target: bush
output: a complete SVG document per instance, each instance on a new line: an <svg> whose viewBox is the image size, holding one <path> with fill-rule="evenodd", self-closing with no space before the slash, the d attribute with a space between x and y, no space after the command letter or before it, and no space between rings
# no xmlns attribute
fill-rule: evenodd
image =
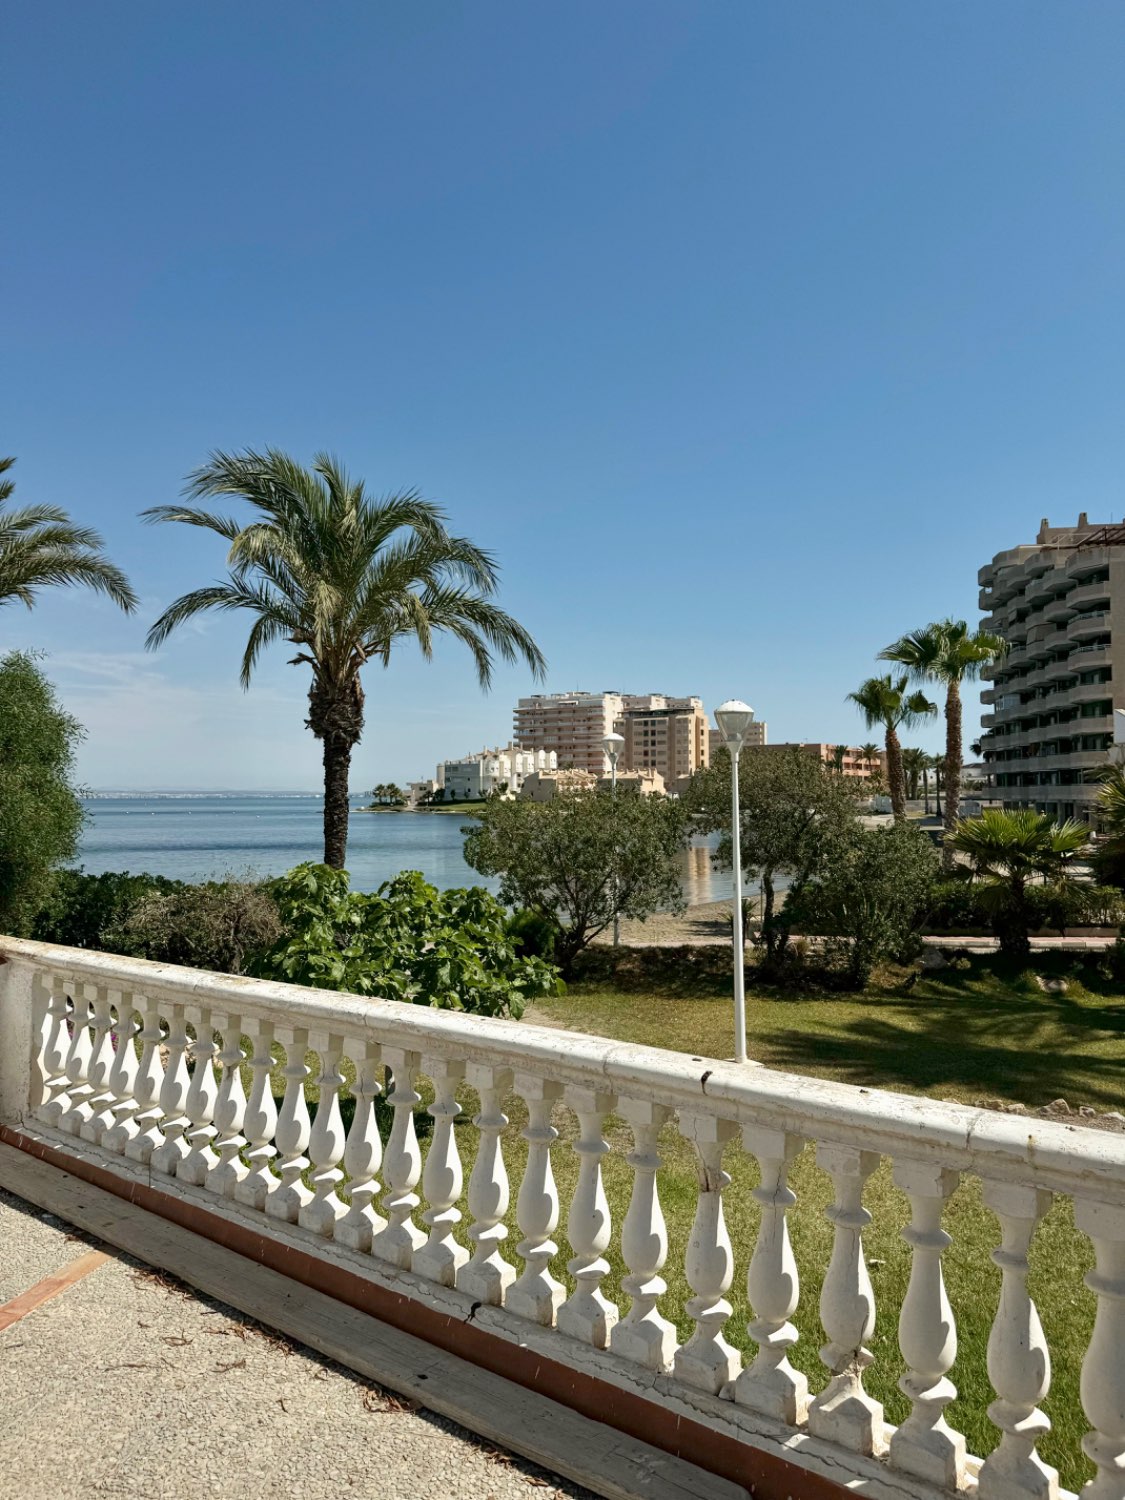
<svg viewBox="0 0 1125 1500"><path fill-rule="evenodd" d="M39 941L120 954L139 955L144 951L143 941L125 934L124 926L130 912L144 897L158 893L169 894L189 889L183 883L158 876L120 872L89 873L68 869L55 872L49 894L34 920L30 936Z"/></svg>
<svg viewBox="0 0 1125 1500"><path fill-rule="evenodd" d="M85 817L72 779L75 751L84 733L78 723L60 708L52 687L29 653L13 652L0 659L0 930L21 935L30 932L36 913L49 894L53 871L74 857Z"/></svg>
<svg viewBox="0 0 1125 1500"><path fill-rule="evenodd" d="M506 910L482 887L439 892L417 872L404 872L369 895L351 890L347 872L307 862L268 886L279 912L282 934L268 951L256 957L253 972L261 977L485 1015L522 1015L528 998L558 992L558 971L537 956L520 956L508 931Z"/></svg>
<svg viewBox="0 0 1125 1500"><path fill-rule="evenodd" d="M250 959L277 943L283 934L278 907L264 885L244 881L224 881L181 886L168 891L153 886L132 905L120 928L129 953L149 959L232 974L246 973Z"/></svg>
<svg viewBox="0 0 1125 1500"><path fill-rule="evenodd" d="M1027 886L1025 897L1030 927L1059 930L1081 926L1114 927L1125 921L1125 897L1114 887L1087 885L1072 881ZM967 875L941 882L934 888L926 921L927 931L991 930L995 915L995 896L993 887L976 882Z"/></svg>
<svg viewBox="0 0 1125 1500"><path fill-rule="evenodd" d="M518 953L524 956L534 956L549 961L553 959L558 929L556 922L536 911L522 909L513 913L506 923L506 930Z"/></svg>

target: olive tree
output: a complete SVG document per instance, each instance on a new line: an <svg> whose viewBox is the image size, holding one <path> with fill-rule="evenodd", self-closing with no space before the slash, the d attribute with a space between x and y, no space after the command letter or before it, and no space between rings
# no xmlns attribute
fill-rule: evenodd
<svg viewBox="0 0 1125 1500"><path fill-rule="evenodd" d="M512 906L536 912L556 927L554 954L564 973L569 972L577 955L612 924L616 916L643 920L658 910L683 910L680 855L686 843L690 823L683 803L640 794L634 789L598 789L561 795L547 802L490 798L475 815L479 821L465 829L465 859L472 868L485 876L500 876L500 898Z"/></svg>

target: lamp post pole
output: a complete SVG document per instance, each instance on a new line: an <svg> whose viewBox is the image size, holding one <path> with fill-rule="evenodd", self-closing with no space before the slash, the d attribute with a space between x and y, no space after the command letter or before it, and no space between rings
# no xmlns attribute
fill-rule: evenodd
<svg viewBox="0 0 1125 1500"><path fill-rule="evenodd" d="M715 711L716 723L723 733L730 753L732 780L732 860L734 879L734 894L732 920L735 1043L735 1060L739 1063L747 1063L744 962L743 889L740 837L739 757L753 718L753 710L739 700L728 700Z"/></svg>
<svg viewBox="0 0 1125 1500"><path fill-rule="evenodd" d="M610 761L611 771L611 801L615 815L618 758L625 741L622 735L615 733L610 733L603 738L603 747ZM618 907L618 875L616 863L616 822L614 821L615 838L613 879L612 883L614 908L613 921L613 945L616 949L620 943L620 924Z"/></svg>

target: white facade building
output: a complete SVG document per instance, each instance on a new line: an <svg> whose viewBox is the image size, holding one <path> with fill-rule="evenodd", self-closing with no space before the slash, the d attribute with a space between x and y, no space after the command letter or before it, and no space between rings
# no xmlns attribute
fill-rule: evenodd
<svg viewBox="0 0 1125 1500"><path fill-rule="evenodd" d="M526 778L534 774L556 771L558 767L558 755L553 751L526 749L513 745L500 749L487 749L461 759L443 762L437 769L437 781L444 789L446 802L480 800L502 789L508 795L518 795Z"/></svg>

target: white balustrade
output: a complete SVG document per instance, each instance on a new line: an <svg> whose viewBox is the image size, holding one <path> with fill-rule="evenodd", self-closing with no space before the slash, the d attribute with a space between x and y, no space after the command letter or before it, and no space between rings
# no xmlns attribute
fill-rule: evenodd
<svg viewBox="0 0 1125 1500"><path fill-rule="evenodd" d="M1051 1354L1027 1281L1034 1234L1055 1196L1070 1197L1097 1264L1086 1280L1098 1308L1081 1375L1085 1456L1096 1471L1082 1500L1125 1500L1125 1139L1045 1120L1028 1123L1003 1115L526 1026L0 938L0 1122L125 1183L141 1182L262 1231L265 1243L290 1244L424 1305L659 1405L661 1423L708 1423L723 1441L764 1446L787 1464L784 1494L802 1493L792 1466L879 1500L928 1500L940 1493L990 1500L1062 1500L1058 1476L1036 1451L1049 1429ZM955 1315L943 1278L944 1210L963 1176L977 1178L1000 1232L975 1309L955 1308L961 1323L999 1297L987 1345L992 1450L974 1458L948 1420L959 1370L962 1411L976 1376L958 1366ZM826 1381L813 1399L793 1362L799 1299L798 1257L790 1236L800 1206L788 1180L807 1141L832 1183L831 1250L819 1297ZM864 1254L864 1186L884 1156L909 1204L910 1279L899 1304L883 1306L884 1337L874 1344L875 1300ZM864 1376L876 1356L908 1400L901 1426L890 1427ZM730 1289L744 1276L752 1347L744 1363L732 1328ZM570 1294L559 1279L559 1161L566 1164ZM676 1120L675 1196L664 1190L660 1131ZM615 1223L605 1182L630 1172L627 1212ZM432 1129L423 1154L415 1127L424 1075ZM689 1289L673 1300L662 1275L671 1254ZM750 1199L757 1210L755 1233L732 1240L725 1221L743 1223ZM622 1312L606 1292L611 1264L624 1264ZM354 1069L354 1109L345 1131L339 1097ZM462 1089L480 1099L470 1124L460 1114ZM512 1142L511 1112L519 1112L526 1154ZM520 1242L508 1241L513 1196ZM377 1109L385 1067L388 1109ZM666 1224L661 1191L677 1210ZM690 1152L696 1181L681 1174Z"/></svg>
<svg viewBox="0 0 1125 1500"><path fill-rule="evenodd" d="M477 1301L487 1305L499 1305L516 1277L516 1270L500 1253L509 1232L502 1221L510 1206L510 1188L503 1155L502 1134L509 1121L502 1108L502 1098L513 1082L511 1071L480 1064L469 1064L465 1081L479 1093L480 1108L473 1121L478 1133L477 1151L469 1182L468 1205L472 1222L467 1232L474 1247L470 1258L457 1273L457 1286Z"/></svg>

